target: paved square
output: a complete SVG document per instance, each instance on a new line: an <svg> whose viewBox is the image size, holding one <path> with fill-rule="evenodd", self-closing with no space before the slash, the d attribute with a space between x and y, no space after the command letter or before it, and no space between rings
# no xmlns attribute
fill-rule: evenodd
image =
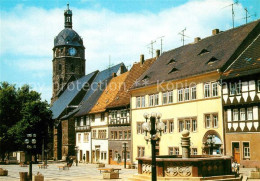
<svg viewBox="0 0 260 181"><path fill-rule="evenodd" d="M51 180L60 181L71 181L75 180L79 181L83 180L87 181L98 180L105 180L102 175L98 169L95 164L83 164L81 163L77 166L73 166L68 169L70 170L59 170L58 166L64 165L64 163L47 164L49 165L47 169L40 169L38 168L38 164L33 164L33 174L37 174L37 172L39 172L44 175L44 180L47 181L53 181ZM19 172L28 172L30 166L26 167L21 167L18 165L0 165L0 168L7 169L8 171L8 176L6 177L0 177L0 180L20 180ZM120 179L112 179L115 180L125 180L130 177L132 177L133 174L137 174L137 169L124 169L123 166L111 165L106 165L106 168L121 168L119 176Z"/></svg>

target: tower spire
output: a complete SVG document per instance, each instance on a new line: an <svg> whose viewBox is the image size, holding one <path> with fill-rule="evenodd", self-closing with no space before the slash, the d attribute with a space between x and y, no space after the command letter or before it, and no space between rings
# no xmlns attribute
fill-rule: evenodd
<svg viewBox="0 0 260 181"><path fill-rule="evenodd" d="M67 4L67 8L68 9L64 10L64 24L65 28L71 28L72 30L72 12L69 8L69 3Z"/></svg>

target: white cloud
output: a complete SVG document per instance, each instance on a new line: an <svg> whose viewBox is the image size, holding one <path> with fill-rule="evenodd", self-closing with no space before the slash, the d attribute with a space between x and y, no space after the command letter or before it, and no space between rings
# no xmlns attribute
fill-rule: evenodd
<svg viewBox="0 0 260 181"><path fill-rule="evenodd" d="M193 41L194 37L199 37L203 38L211 35L211 30L217 28L224 30L231 28L232 24L231 19L231 7L222 8L232 3L232 0L202 0L198 1L194 0L180 6L174 7L170 7L158 13L149 12L137 13L116 13L105 9L95 10L89 10L79 9L71 7L73 11L73 29L76 30L83 39L86 50L86 74L97 69L103 69L107 67L109 54L113 64L123 62L127 65L139 60L139 55L144 53L146 58L150 58L146 44L160 36L165 36L163 43L163 51L181 46L181 38L178 34L182 29L187 28L186 35L190 37L186 39L187 43ZM0 57L10 54L20 55L22 57L16 60L16 67L28 71L48 71L51 75L53 39L63 28L63 9L56 9L46 10L41 8L31 7L24 7L21 5L8 12L1 12L0 22L1 21ZM153 48L160 49L160 40L158 39ZM235 10L241 13L242 6L238 5ZM24 57L36 57L34 60L30 59L26 61ZM241 17L238 13L236 17ZM242 22L235 22L237 24ZM49 94L51 97L51 90Z"/></svg>

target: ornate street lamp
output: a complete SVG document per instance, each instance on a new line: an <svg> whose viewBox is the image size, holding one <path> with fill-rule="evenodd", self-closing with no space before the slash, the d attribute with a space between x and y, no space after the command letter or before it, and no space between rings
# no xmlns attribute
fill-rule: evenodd
<svg viewBox="0 0 260 181"><path fill-rule="evenodd" d="M28 149L30 161L29 168L29 179L32 180L32 150L35 149L36 149L36 134L27 134L26 137L25 142L27 150Z"/></svg>
<svg viewBox="0 0 260 181"><path fill-rule="evenodd" d="M76 158L76 166L78 166L78 150L79 150L78 146L75 146L75 150Z"/></svg>
<svg viewBox="0 0 260 181"><path fill-rule="evenodd" d="M151 142L152 148L151 146L152 162L152 181L156 181L157 180L156 169L156 158L155 151L156 141L158 141L165 127L165 125L164 123L160 121L160 119L162 115L161 113L156 113L152 112L150 117L148 113L144 113L144 115L143 115L146 120L147 121L143 123L142 127L145 132L145 140L146 140L148 144L149 139ZM148 122L148 118L150 118L150 122ZM150 133L150 135L146 134L149 133Z"/></svg>
<svg viewBox="0 0 260 181"><path fill-rule="evenodd" d="M123 143L124 155L124 168L126 168L126 164L127 154L127 150L126 152L127 148L127 142L125 142Z"/></svg>

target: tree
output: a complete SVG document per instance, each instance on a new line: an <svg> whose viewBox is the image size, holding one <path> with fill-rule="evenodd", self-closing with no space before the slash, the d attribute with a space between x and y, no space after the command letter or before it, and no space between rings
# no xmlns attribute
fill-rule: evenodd
<svg viewBox="0 0 260 181"><path fill-rule="evenodd" d="M43 136L47 140L50 136L49 130L52 126L51 116L51 112L48 107L49 107L48 103L41 101L40 95L37 91L32 91L28 85L25 85L20 88L16 89L15 85L11 85L6 82L0 83L0 149L0 153L3 160L4 154L13 151L24 150L24 143L25 135L29 133L37 133L37 148L36 153L40 153Z"/></svg>

